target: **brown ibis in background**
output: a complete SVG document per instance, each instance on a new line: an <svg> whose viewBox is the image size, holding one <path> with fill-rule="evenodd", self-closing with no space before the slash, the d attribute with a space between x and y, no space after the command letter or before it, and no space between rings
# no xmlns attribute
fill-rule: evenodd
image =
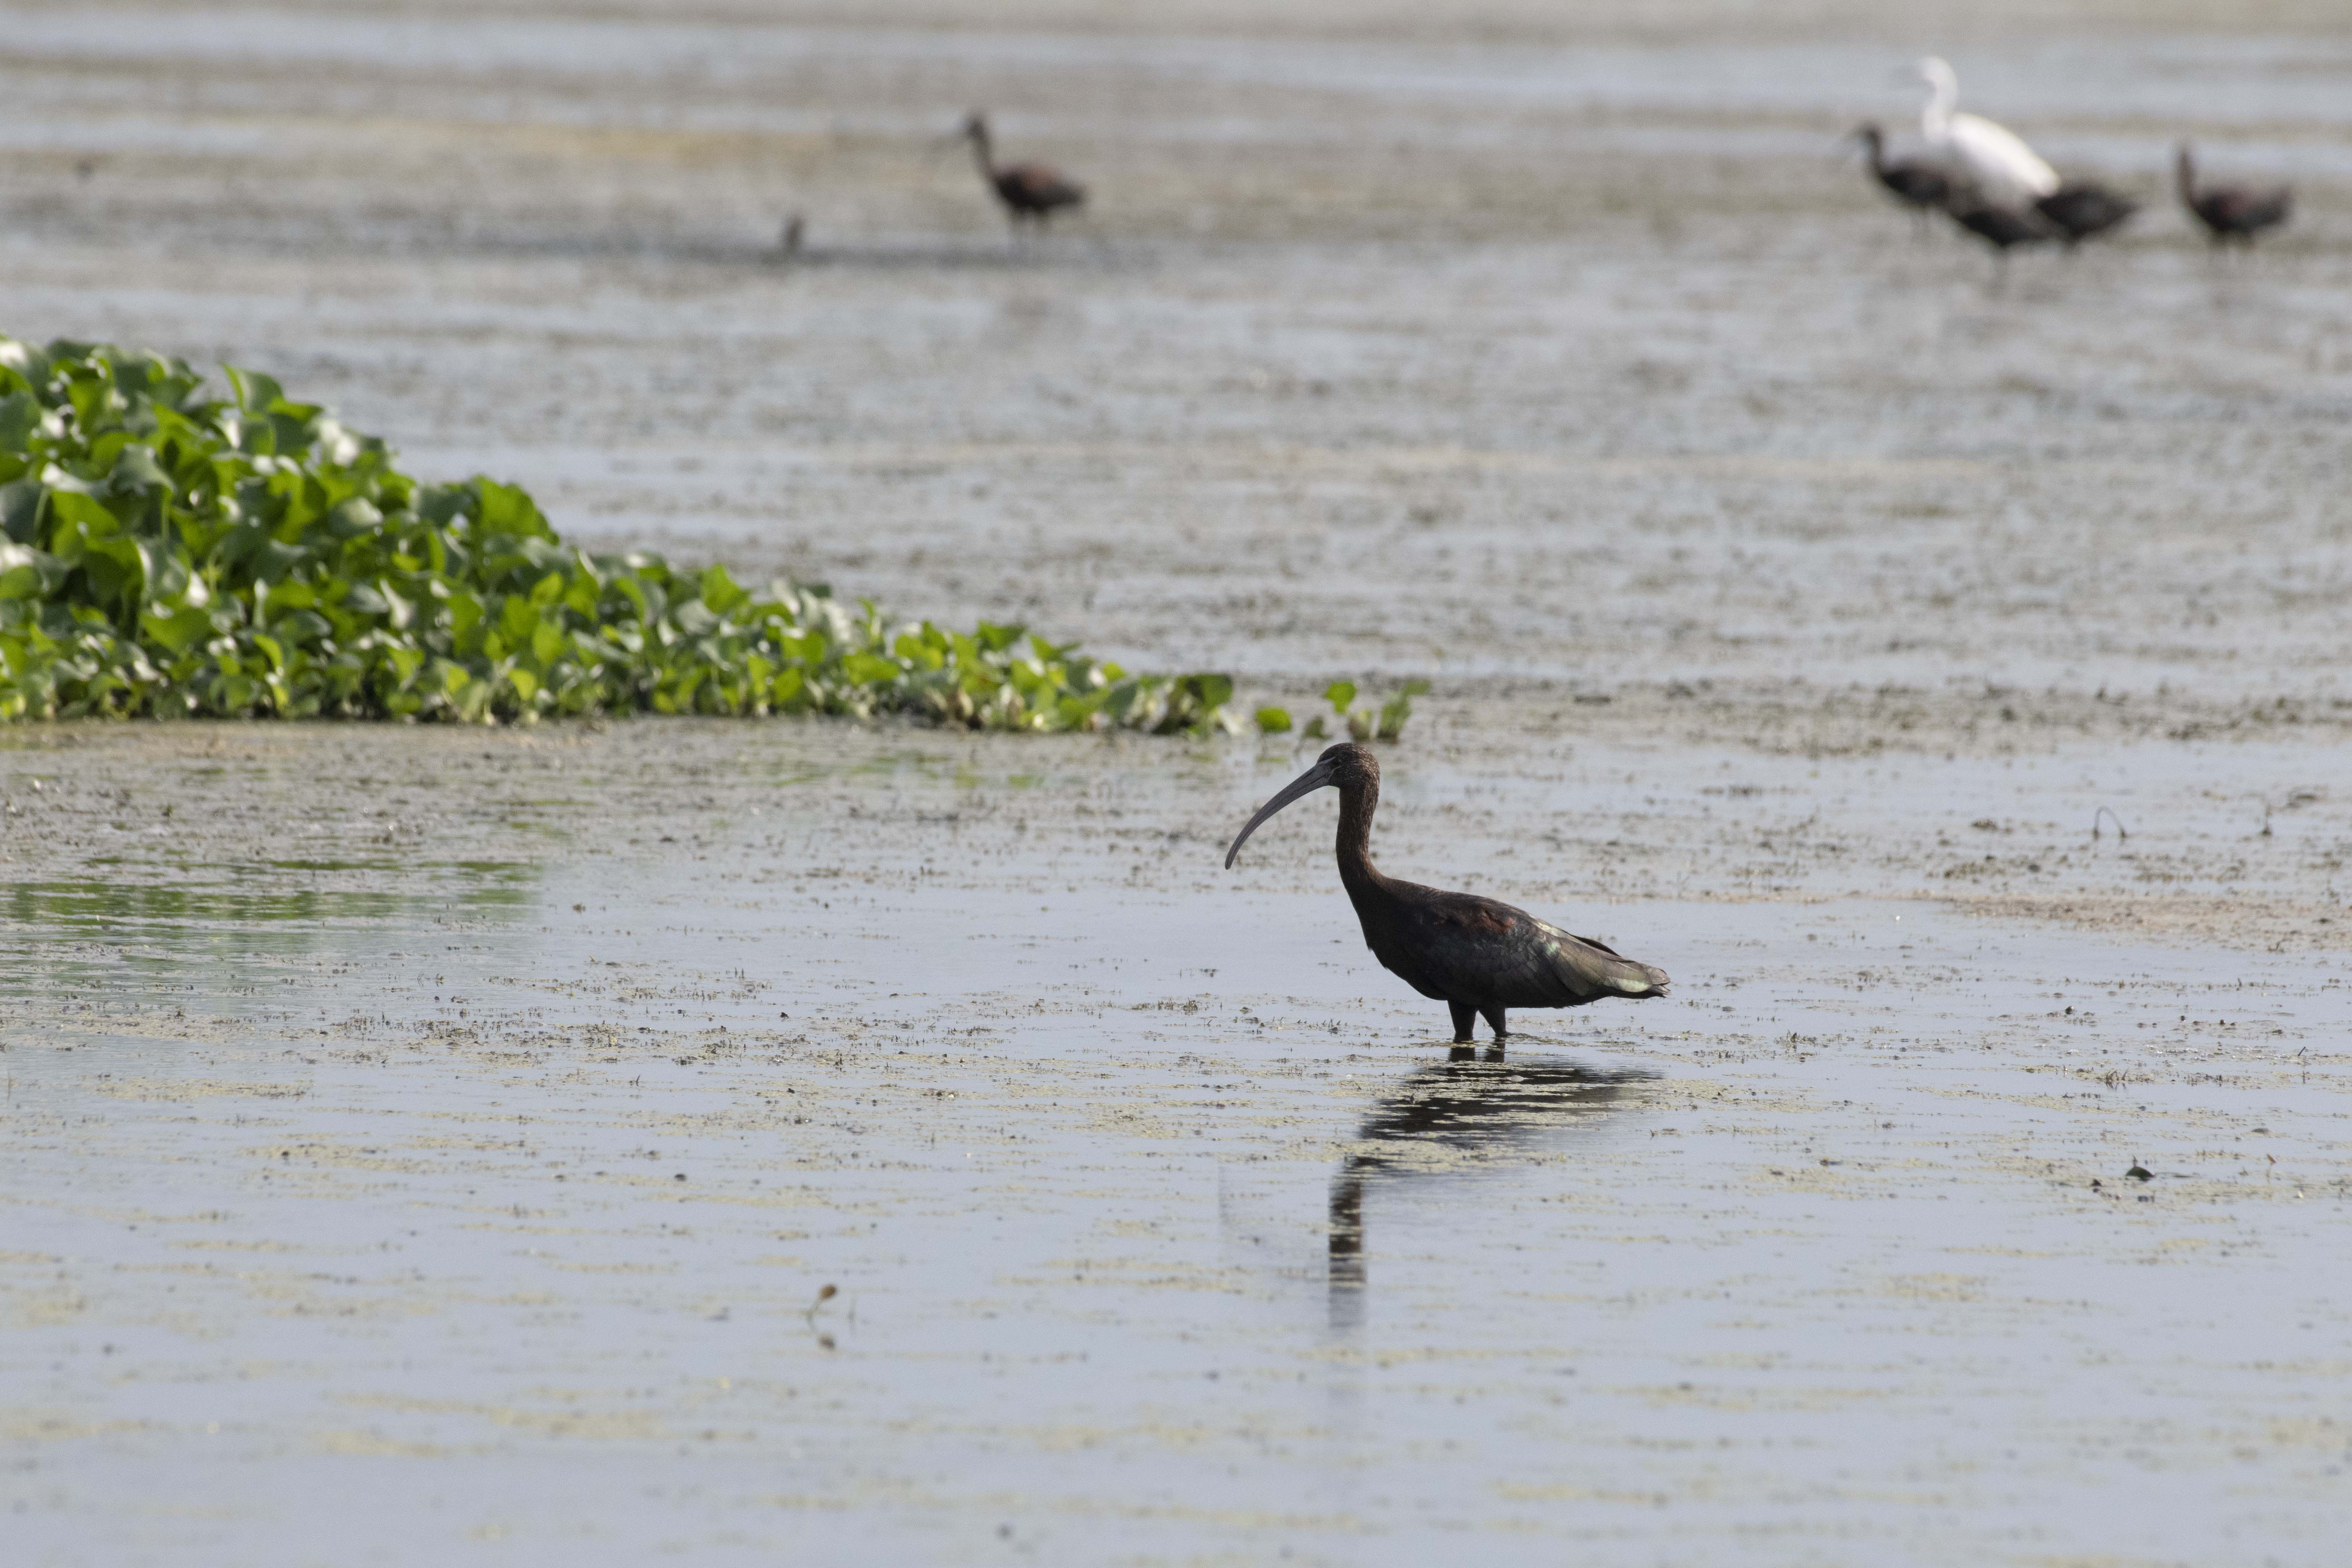
<svg viewBox="0 0 2352 1568"><path fill-rule="evenodd" d="M1230 869L1247 837L1285 806L1317 789L1332 786L1341 795L1336 849L1341 881L1358 915L1367 944L1381 963L1424 995L1448 1003L1457 1042L1470 1041L1475 1018L1483 1016L1498 1040L1506 1037L1507 1008L1569 1008L1612 997L1640 1000L1663 995L1669 981L1663 970L1622 957L1598 941L1578 937L1505 903L1472 894L1444 891L1391 879L1376 869L1369 852L1370 834L1378 802L1380 769L1374 752L1361 744L1343 743L1328 748L1308 770L1280 791L1240 830L1224 860Z"/></svg>
<svg viewBox="0 0 2352 1568"><path fill-rule="evenodd" d="M2051 230L2019 210L1982 200L1970 194L1964 194L1946 206L1947 214L1958 226L1984 240L2002 258L2012 247L2050 242L2054 237Z"/></svg>
<svg viewBox="0 0 2352 1568"><path fill-rule="evenodd" d="M1864 146L1870 173L1881 186L1907 206L1924 223L1929 212L1942 205L1952 195L1954 182L1946 169L1927 160L1906 158L1889 162L1885 156L1885 136L1878 123L1865 121L1851 136Z"/></svg>
<svg viewBox="0 0 2352 1568"><path fill-rule="evenodd" d="M2218 247L2233 239L2249 246L2259 232L2284 224L2292 214L2293 189L2284 185L2264 188L2238 184L2199 186L2190 144L2185 141L2179 145L2176 159L2177 186L2181 202L2206 228L2213 244Z"/></svg>
<svg viewBox="0 0 2352 1568"><path fill-rule="evenodd" d="M1081 206L1086 199L1085 188L1047 165L1031 163L999 165L994 162L990 131L984 113L975 110L969 114L959 136L971 142L981 174L1003 206L1015 228L1025 219L1044 227L1056 210Z"/></svg>
<svg viewBox="0 0 2352 1568"><path fill-rule="evenodd" d="M1964 230L1985 241L1995 252L1997 267L1993 288L1998 289L2006 277L2010 249L2017 246L2048 243L2055 237L2052 229L2023 211L1989 202L1967 187L1944 207L1949 218Z"/></svg>
<svg viewBox="0 0 2352 1568"><path fill-rule="evenodd" d="M2056 191L2033 202L2033 211L2053 229L2070 252L2083 241L2119 226L2139 210L2139 204L2093 181L2066 181Z"/></svg>

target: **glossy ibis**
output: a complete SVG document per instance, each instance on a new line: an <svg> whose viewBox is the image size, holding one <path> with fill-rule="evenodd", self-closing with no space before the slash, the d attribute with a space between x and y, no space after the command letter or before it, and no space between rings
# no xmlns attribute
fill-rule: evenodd
<svg viewBox="0 0 2352 1568"><path fill-rule="evenodd" d="M991 135L985 116L978 110L971 112L958 136L971 142L979 170L1016 227L1025 219L1045 227L1054 211L1083 205L1086 189L1047 165L1031 163L999 165L993 160Z"/></svg>
<svg viewBox="0 0 2352 1568"><path fill-rule="evenodd" d="M1947 215L1960 227L1984 240L1995 252L1999 268L1996 280L2005 277L2009 252L2015 246L2046 243L2055 237L2052 230L2023 212L1985 201L1970 193L1964 193L1946 206Z"/></svg>
<svg viewBox="0 0 2352 1568"><path fill-rule="evenodd" d="M1933 152L1950 162L1991 202L2028 202L2055 193L2061 183L2055 172L2021 139L2000 124L1973 114L1956 112L1958 90L1953 68L1940 58L1929 57L1919 61L1917 72L1931 90L1921 115L1922 133Z"/></svg>
<svg viewBox="0 0 2352 1568"><path fill-rule="evenodd" d="M1336 851L1342 883L1358 914L1367 944L1381 963L1425 995L1449 1004L1457 1043L1471 1040L1475 1018L1484 1016L1497 1039L1505 1037L1507 1008L1570 1008L1610 997L1643 999L1663 995L1669 979L1662 970L1622 957L1602 943L1571 934L1513 907L1477 895L1444 891L1387 878L1375 868L1369 854L1370 831L1378 803L1379 766L1372 751L1360 744L1341 743L1327 749L1312 767L1276 794L1241 830L1225 857L1229 869L1250 834L1289 804L1318 788L1334 787L1341 794Z"/></svg>
<svg viewBox="0 0 2352 1568"><path fill-rule="evenodd" d="M2207 229L2213 244L2217 247L2234 239L2249 247L2259 231L2285 224L2293 210L2293 191L2285 185L2264 188L2236 184L2199 187L2189 142L2179 143L2176 159L2177 187L2182 203Z"/></svg>
<svg viewBox="0 0 2352 1568"><path fill-rule="evenodd" d="M2070 251L2084 240L2120 226L2138 210L2139 204L2092 181L2067 181L2054 192L2033 202L2033 211L2054 230Z"/></svg>
<svg viewBox="0 0 2352 1568"><path fill-rule="evenodd" d="M1952 195L1953 184L1946 170L1929 161L1916 159L1885 160L1884 132L1875 122L1864 122L1852 135L1861 142L1865 152L1869 171L1879 184L1912 210L1923 223L1928 212L1942 205Z"/></svg>

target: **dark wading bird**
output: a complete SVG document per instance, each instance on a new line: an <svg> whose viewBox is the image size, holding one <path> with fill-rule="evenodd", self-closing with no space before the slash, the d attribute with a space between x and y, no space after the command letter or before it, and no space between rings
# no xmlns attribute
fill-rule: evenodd
<svg viewBox="0 0 2352 1568"><path fill-rule="evenodd" d="M2070 252L2083 241L2118 226L2138 211L2137 203L2091 181L2068 181L2053 193L2033 202L2034 212L2055 231Z"/></svg>
<svg viewBox="0 0 2352 1568"><path fill-rule="evenodd" d="M2050 229L2022 212L1986 201L1965 189L1944 210L1958 226L1984 240L1995 252L1997 261L1996 286L2007 276L2008 253L2012 247L2050 242L2054 237Z"/></svg>
<svg viewBox="0 0 2352 1568"><path fill-rule="evenodd" d="M971 142L981 174L1005 209L1015 228L1025 219L1045 227L1054 211L1083 205L1086 189L1047 165L1031 163L1000 165L994 163L990 132L984 114L975 110L969 115L958 137Z"/></svg>
<svg viewBox="0 0 2352 1568"><path fill-rule="evenodd" d="M1860 142L1865 152L1868 169L1878 184L1913 211L1924 225L1928 213L1943 205L1952 194L1953 182L1945 169L1921 159L1885 160L1884 133L1876 122L1865 122L1852 133L1852 139Z"/></svg>
<svg viewBox="0 0 2352 1568"><path fill-rule="evenodd" d="M1573 935L1507 904L1471 894L1444 891L1387 878L1375 868L1369 854L1370 831L1378 802L1379 767L1374 754L1361 744L1341 743L1326 750L1311 768L1276 795L1242 829L1225 857L1229 869L1250 834L1289 804L1320 787L1337 787L1341 796L1336 850L1341 879L1360 920L1367 944L1381 963L1425 995L1449 1004L1457 1043L1471 1040L1475 1018L1484 1016L1497 1039L1505 1038L1507 1008L1570 1008L1610 997L1645 999L1664 994L1669 978L1658 968L1623 958L1601 942Z"/></svg>
<svg viewBox="0 0 2352 1568"><path fill-rule="evenodd" d="M2213 244L2218 247L2234 239L2249 247L2259 231L2284 224L2292 214L2293 191L2285 185L2263 188L2237 184L2199 187L2189 142L2179 143L2176 159L2177 187L2182 203L2207 229Z"/></svg>

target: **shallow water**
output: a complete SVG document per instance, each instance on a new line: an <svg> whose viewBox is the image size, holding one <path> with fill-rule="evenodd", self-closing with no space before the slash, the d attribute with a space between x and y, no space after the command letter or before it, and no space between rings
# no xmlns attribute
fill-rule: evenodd
<svg viewBox="0 0 2352 1568"><path fill-rule="evenodd" d="M740 776L803 780L675 812L667 848L545 854L500 867L257 866L251 895L160 895L152 854L73 889L21 889L5 926L48 997L15 993L44 1026L8 1031L9 1316L18 1526L43 1561L236 1560L252 1542L380 1562L598 1553L1160 1556L1407 1562L1453 1542L1498 1561L1716 1556L1975 1562L2000 1555L2318 1560L2346 1484L2346 997L2336 957L2170 949L2000 925L1911 898L1804 902L1646 900L1571 916L1675 973L1673 999L1574 1015L1524 1015L1504 1057L1449 1049L1441 1012L1372 967L1318 857L1329 810L1276 823L1230 877L1188 824L1203 784L1235 821L1285 763L1185 780L1062 749L1018 784L991 769L1036 752L919 740L892 762L793 726L722 739ZM1391 865L1483 782L1443 774L1401 781ZM906 831L979 809L957 854Z"/></svg>
<svg viewBox="0 0 2352 1568"><path fill-rule="evenodd" d="M1084 5L771 27L719 5L619 18L73 4L0 10L0 331L119 340L261 367L396 443L413 470L523 479L567 532L792 572L939 620L1020 619L1144 668L1219 668L1304 717L1331 679L1435 680L1388 766L1378 849L1391 872L1509 898L1669 969L1668 1001L1518 1018L1506 1056L1454 1058L1443 1014L1370 963L1328 866L1328 804L1302 803L1222 871L1228 836L1302 761L1288 742L982 739L826 725L630 724L485 734L300 726L68 728L0 735L0 1490L16 1553L47 1563L706 1559L1664 1563L2330 1563L2347 1523L2346 1072L2346 416L2352 408L2352 51L2332 14L2069 11L2003 32L1998 13L1484 11L1441 41L1402 14L1231 16L1199 5L1136 20ZM1865 114L1908 126L1923 47L1953 55L1969 102L2151 204L2114 245L2009 269L1888 212L1834 141ZM961 160L930 145L971 103L1096 192L1068 232L1013 245ZM2164 198L2164 158L2187 133L2219 172L2298 181L2296 226L2252 257L2216 263Z"/></svg>

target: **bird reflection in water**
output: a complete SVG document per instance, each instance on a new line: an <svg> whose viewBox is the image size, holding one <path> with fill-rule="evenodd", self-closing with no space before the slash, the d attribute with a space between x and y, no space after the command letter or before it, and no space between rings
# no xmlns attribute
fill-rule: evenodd
<svg viewBox="0 0 2352 1568"><path fill-rule="evenodd" d="M1537 1152L1581 1122L1598 1123L1601 1113L1656 1076L1638 1069L1603 1069L1559 1058L1522 1057L1507 1060L1504 1049L1456 1046L1446 1062L1427 1064L1391 1087L1370 1109L1329 1188L1328 1283L1331 1325L1341 1330L1360 1325L1367 1281L1365 1203L1370 1190L1505 1163Z"/></svg>

